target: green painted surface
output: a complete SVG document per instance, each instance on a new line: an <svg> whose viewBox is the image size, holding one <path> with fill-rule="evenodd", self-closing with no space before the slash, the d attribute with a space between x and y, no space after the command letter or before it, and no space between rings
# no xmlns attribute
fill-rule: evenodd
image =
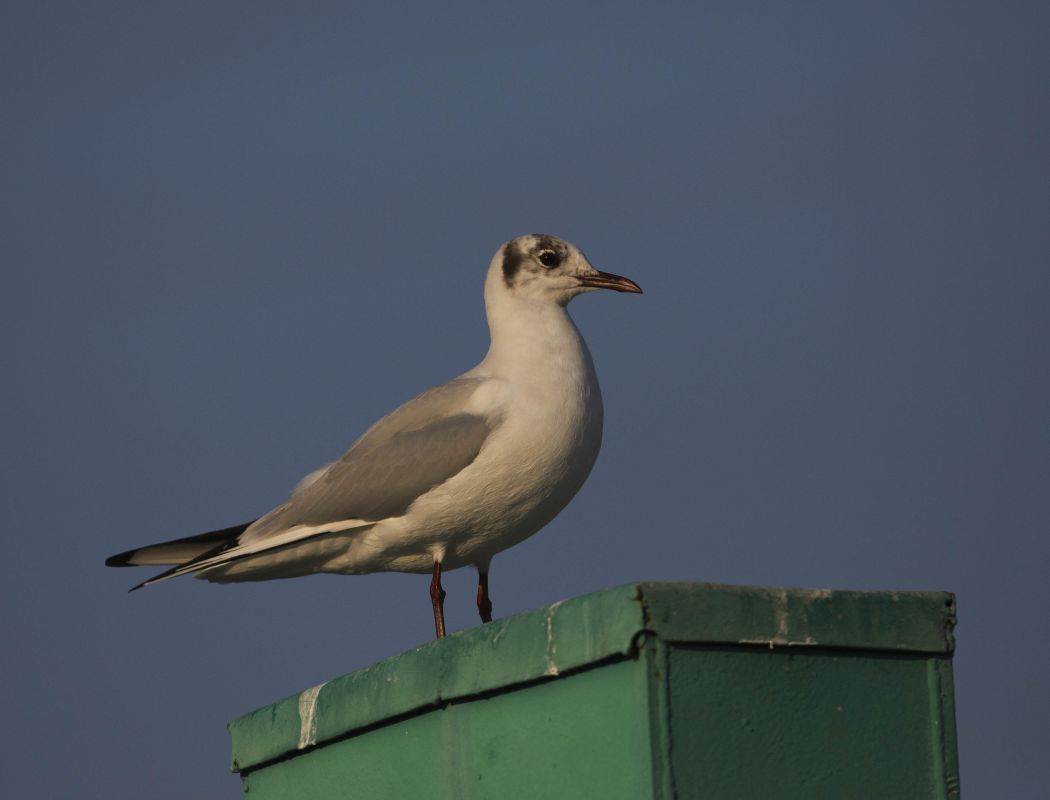
<svg viewBox="0 0 1050 800"><path fill-rule="evenodd" d="M934 719L938 712L939 697L930 697L928 678L929 663L943 658L832 652L776 651L760 657L746 650L673 647L670 658L671 729L674 779L681 798L722 798L729 800L763 797L794 798L893 798L897 800L943 797L946 777L935 755Z"/></svg>
<svg viewBox="0 0 1050 800"><path fill-rule="evenodd" d="M687 584L634 584L592 594L461 632L293 696L231 722L234 762L253 798L396 797L727 797L958 797L951 670L955 608L948 593L848 592Z"/></svg>
<svg viewBox="0 0 1050 800"><path fill-rule="evenodd" d="M521 800L563 796L566 785L587 786L585 797L632 800L651 796L652 777L645 755L649 740L644 671L632 660L492 697L450 704L441 711L413 717L248 774L244 783L250 798L363 798L401 800L405 797Z"/></svg>
<svg viewBox="0 0 1050 800"><path fill-rule="evenodd" d="M645 626L636 584L592 594L460 632L324 684L316 697L314 742L321 742L394 717L451 701L555 675L631 651L635 634ZM231 722L234 770L248 768L298 750L301 739L300 693Z"/></svg>

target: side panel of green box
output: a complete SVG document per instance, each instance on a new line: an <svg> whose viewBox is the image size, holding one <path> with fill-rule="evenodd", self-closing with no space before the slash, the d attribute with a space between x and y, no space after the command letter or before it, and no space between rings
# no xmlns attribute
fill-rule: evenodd
<svg viewBox="0 0 1050 800"><path fill-rule="evenodd" d="M935 799L952 797L957 780L941 755L944 750L944 696L935 679L949 663L944 656L933 656L783 649L762 654L740 648L680 646L670 648L669 661L673 777L679 800L709 798L750 800L759 797L849 800L853 798Z"/></svg>
<svg viewBox="0 0 1050 800"><path fill-rule="evenodd" d="M343 739L244 775L246 794L253 800L400 799L409 797L459 800L603 797L608 799L639 800L653 796L646 664L637 660L625 660L503 693L453 704Z"/></svg>

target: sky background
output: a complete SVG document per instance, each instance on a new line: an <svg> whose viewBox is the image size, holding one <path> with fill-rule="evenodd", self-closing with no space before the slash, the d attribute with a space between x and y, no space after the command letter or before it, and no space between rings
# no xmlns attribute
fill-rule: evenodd
<svg viewBox="0 0 1050 800"><path fill-rule="evenodd" d="M126 595L150 570L105 570L102 560L118 550L249 520L280 502L302 475L337 456L374 420L411 396L476 364L487 347L481 292L485 266L502 241L525 232L550 232L576 242L599 268L636 279L645 295L586 295L570 307L593 352L607 406L604 450L583 492L545 531L494 560L491 585L497 617L637 579L847 588L952 590L958 594L957 702L963 791L970 797L1043 797L1048 734L1050 446L1050 6L1045 3L762 3L572 4L6 2L0 12L0 220L4 547L0 796L237 797L225 722L283 696L419 645L433 636L426 577L389 574L214 587L187 578ZM473 570L447 575L450 628L475 625Z"/></svg>

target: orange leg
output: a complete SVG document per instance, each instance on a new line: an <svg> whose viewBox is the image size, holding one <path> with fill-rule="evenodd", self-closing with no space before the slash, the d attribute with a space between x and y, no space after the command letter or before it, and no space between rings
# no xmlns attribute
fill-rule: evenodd
<svg viewBox="0 0 1050 800"><path fill-rule="evenodd" d="M477 596L477 604L480 616L483 623L487 623L492 621L492 605L488 591L488 571L479 571L479 580Z"/></svg>
<svg viewBox="0 0 1050 800"><path fill-rule="evenodd" d="M443 638L445 635L445 624L443 610L443 604L446 594L441 585L441 561L435 561L432 575L432 579L430 587L430 595L432 602L436 634L436 638Z"/></svg>

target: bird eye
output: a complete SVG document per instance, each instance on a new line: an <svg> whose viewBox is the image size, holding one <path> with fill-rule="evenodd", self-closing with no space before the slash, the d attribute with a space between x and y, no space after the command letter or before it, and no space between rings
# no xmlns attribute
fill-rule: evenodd
<svg viewBox="0 0 1050 800"><path fill-rule="evenodd" d="M556 267L560 262L560 256L553 250L546 249L539 252L537 257L541 264L548 268Z"/></svg>

